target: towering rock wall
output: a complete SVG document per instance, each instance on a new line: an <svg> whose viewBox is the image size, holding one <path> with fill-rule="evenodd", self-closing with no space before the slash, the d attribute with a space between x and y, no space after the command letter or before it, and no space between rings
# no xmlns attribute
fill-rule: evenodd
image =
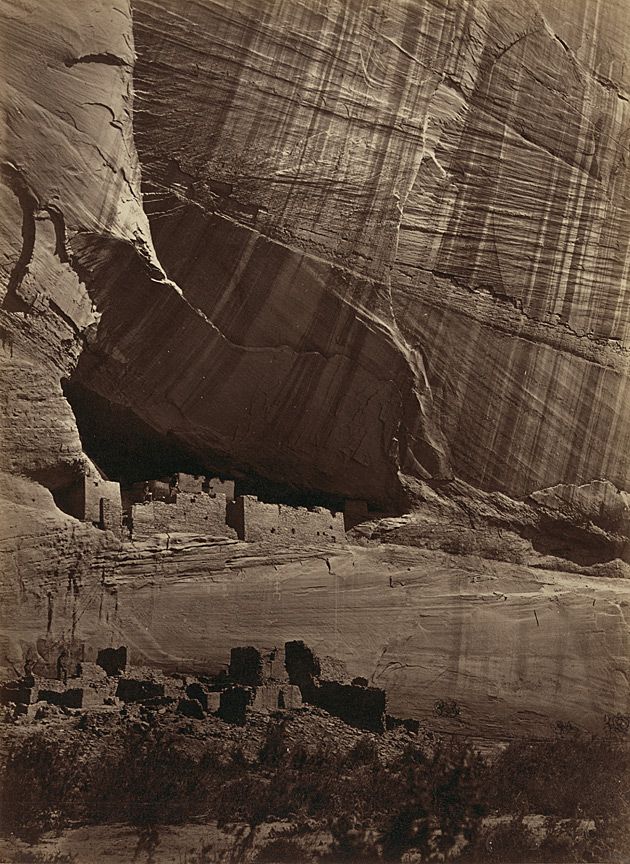
<svg viewBox="0 0 630 864"><path fill-rule="evenodd" d="M590 728L601 728L603 713L627 712L627 628L622 564L599 578L547 574L539 566L431 558L402 550L389 571L379 550L349 550L335 562L279 552L246 566L216 563L225 585L213 586L206 546L183 559L169 550L136 549L58 512L51 496L87 467L90 438L107 411L112 432L122 423L196 462L190 472L216 464L254 472L283 484L388 504L420 478L459 478L516 496L547 487L540 500L577 508L588 523L599 504L619 506L623 526L628 505L607 485L576 493L573 487L599 477L629 491L630 442L628 268L628 7L624 0L434 2L430 0L187 2L2 0L4 136L0 136L2 171L0 221L0 391L4 415L0 444L2 595L10 612L0 639L0 666L17 670L41 639L127 640L147 662L169 665L215 660L243 638L309 638L396 692L400 711L426 717L434 704L455 699L471 728L552 726L560 705ZM80 435L63 387L93 405ZM476 532L476 514L454 502ZM210 616L220 623L206 646Z"/></svg>
<svg viewBox="0 0 630 864"><path fill-rule="evenodd" d="M149 426L207 462L214 459L297 485L377 501L393 501L400 492L399 473L442 478L457 474L476 484L517 495L549 485L605 478L627 489L630 420L628 330L628 103L625 56L630 17L624 0L534 4L533 0L443 3L415 0L226 3L137 0L133 5L6 2L7 134L3 140L3 326L10 428L3 442L3 467L55 484L62 467L84 457L59 381L67 376L114 404L129 407Z"/></svg>
<svg viewBox="0 0 630 864"><path fill-rule="evenodd" d="M32 477L53 488L63 485L84 456L72 411L63 396L60 381L71 374L81 352L97 328L100 315L89 296L74 259L70 244L80 235L107 237L127 245L149 235L139 189L139 168L133 144L131 121L131 77L134 59L130 13L114 12L112 4L98 0L79 4L22 1L3 3L2 43L4 80L1 95L4 127L0 142L1 155L0 262L2 360L0 367L4 418L0 446L0 469Z"/></svg>
<svg viewBox="0 0 630 864"><path fill-rule="evenodd" d="M630 20L626 3L456 2L384 0L379 3L242 3L235 12L225 4L138 3L135 8L137 106L135 126L145 185L145 203L161 262L183 290L242 351L239 368L220 380L220 391L240 392L244 370L272 365L278 375L278 351L290 352L276 385L258 395L245 431L232 426L230 447L268 449L269 424L287 445L286 459L327 451L326 484L335 470L343 484L353 471L396 466L412 474L455 472L476 484L520 494L560 481L574 483L604 476L624 487L629 481L628 346L628 104L624 60ZM389 383L376 381L386 367ZM375 494L363 479L362 494Z"/></svg>

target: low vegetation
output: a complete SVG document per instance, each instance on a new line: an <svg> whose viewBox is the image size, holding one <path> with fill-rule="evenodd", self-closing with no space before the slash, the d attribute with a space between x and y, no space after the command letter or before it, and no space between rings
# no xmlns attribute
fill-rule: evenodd
<svg viewBox="0 0 630 864"><path fill-rule="evenodd" d="M613 739L559 738L548 742L514 743L493 759L483 758L468 745L447 740L429 748L419 743L401 744L395 757L385 759L371 736L362 737L352 748L338 749L332 740L301 742L288 737L286 723L279 716L269 723L264 741L253 759L219 737L191 738L166 725L151 728L117 727L116 736L79 733L71 740L42 729L16 738L4 756L1 810L3 832L33 839L43 832L76 824L128 822L145 829L195 820L215 820L223 827L237 822L257 826L282 819L295 827L291 834L271 839L258 853L259 862L312 860L301 841L315 826L329 833L328 850L320 853L320 861L437 861L532 862L623 861L630 844L630 756L626 747Z"/></svg>

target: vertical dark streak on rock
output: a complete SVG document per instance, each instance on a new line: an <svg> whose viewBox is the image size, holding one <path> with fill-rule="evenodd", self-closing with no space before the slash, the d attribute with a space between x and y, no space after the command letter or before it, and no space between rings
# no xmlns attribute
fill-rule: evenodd
<svg viewBox="0 0 630 864"><path fill-rule="evenodd" d="M18 259L10 275L7 289L7 293L2 305L8 312L27 312L30 307L18 296L17 291L26 275L33 255L35 240L35 213L37 206L36 200L19 170L10 163L3 163L2 172L7 184L16 196L21 206L23 215L22 224L22 248Z"/></svg>
<svg viewBox="0 0 630 864"><path fill-rule="evenodd" d="M53 607L54 603L53 596L52 592L48 592L47 598L48 598L47 623L47 634L50 634L52 629L53 613Z"/></svg>
<svg viewBox="0 0 630 864"><path fill-rule="evenodd" d="M52 222L55 234L55 253L62 263L69 263L69 257L66 246L66 237L65 220L62 211L54 205L49 204L46 208Z"/></svg>

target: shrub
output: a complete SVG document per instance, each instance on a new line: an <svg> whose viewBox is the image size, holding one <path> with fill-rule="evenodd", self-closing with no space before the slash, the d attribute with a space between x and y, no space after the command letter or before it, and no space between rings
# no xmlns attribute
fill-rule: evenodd
<svg viewBox="0 0 630 864"><path fill-rule="evenodd" d="M372 765L379 764L379 760L378 749L374 741L367 737L362 737L349 752L345 758L344 764L351 768L363 765Z"/></svg>
<svg viewBox="0 0 630 864"><path fill-rule="evenodd" d="M571 737L531 743L518 741L510 745L487 771L487 797L490 808L500 813L537 813L565 818L578 818L582 816L611 818L630 796L630 754L627 748L613 740Z"/></svg>
<svg viewBox="0 0 630 864"><path fill-rule="evenodd" d="M486 811L482 798L481 771L483 764L481 757L465 744L452 744L438 747L432 757L427 757L417 748L408 748L398 766L398 775L402 780L400 793L383 832L383 855L390 860L400 860L401 855L408 850L416 850L426 859L446 856L459 846L474 841L479 831L482 819Z"/></svg>
<svg viewBox="0 0 630 864"><path fill-rule="evenodd" d="M14 744L9 750L4 767L4 777L0 787L0 825L3 831L32 841L45 831L63 825L69 814L80 810L81 801L90 782L89 755L82 746L71 745L47 736L44 732L38 732Z"/></svg>
<svg viewBox="0 0 630 864"><path fill-rule="evenodd" d="M297 841L289 838L281 837L273 840L260 850L256 858L257 864L298 864L296 863L305 864L306 859L304 850Z"/></svg>
<svg viewBox="0 0 630 864"><path fill-rule="evenodd" d="M410 744L394 761L382 761L373 737L362 737L348 752L332 737L309 749L306 742L292 743L286 722L270 723L257 760L249 762L239 748L215 739L198 740L161 726L152 728L118 725L104 738L79 728L70 740L40 730L19 738L7 752L2 792L2 829L30 839L42 831L76 822L120 821L135 824L151 839L157 825L177 823L203 815L222 824L243 820L252 826L276 819L316 822L332 831L334 860L399 860L408 852L430 860L459 856L460 860L583 861L616 861L630 846L630 763L629 751L613 739L581 739L571 735L539 743L515 742L489 764L464 743L436 743L432 753ZM552 827L537 845L521 817L526 814L544 814ZM483 830L483 819L488 812L520 817ZM595 831L581 833L573 828L594 819ZM283 855L281 843L264 854Z"/></svg>

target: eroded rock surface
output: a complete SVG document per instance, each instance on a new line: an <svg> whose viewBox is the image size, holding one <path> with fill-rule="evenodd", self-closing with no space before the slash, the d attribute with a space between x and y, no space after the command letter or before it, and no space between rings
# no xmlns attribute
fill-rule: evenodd
<svg viewBox="0 0 630 864"><path fill-rule="evenodd" d="M229 645L250 643L268 651L291 640L303 640L320 654L345 660L350 676L367 676L370 685L386 689L391 714L425 720L436 728L488 737L553 734L558 720L599 734L605 731L606 715L630 714L628 630L629 570L592 568L588 576L544 568L544 561L519 564L392 544L302 549L175 535L103 551L62 547L47 548L48 570L40 563L40 575L24 584L16 576L3 580L1 600L6 622L2 650L8 678L22 671L28 653L34 659L50 640L73 637L96 651L110 645L128 645L132 662L174 670L216 674L225 664ZM47 534L43 526L35 544L44 551Z"/></svg>
<svg viewBox="0 0 630 864"><path fill-rule="evenodd" d="M35 411L11 397L12 432L4 444L6 466L54 481L58 463L80 457L80 446L57 382L69 376L115 405L126 406L154 430L206 463L217 461L310 489L387 503L400 497L399 473L446 479L454 473L478 485L518 495L558 483L583 483L602 477L622 488L628 487L628 297L627 83L623 74L629 20L625 3L455 3L300 4L137 2L131 7L95 0L79 7L5 2L8 88L3 221L5 370L16 392L45 393Z"/></svg>
<svg viewBox="0 0 630 864"><path fill-rule="evenodd" d="M161 665L213 663L236 641L306 639L391 691L400 715L426 717L438 704L460 708L448 721L462 728L541 730L559 718L598 729L606 712L628 712L626 595L627 509L630 443L628 263L628 8L624 0L433 2L230 3L91 0L78 4L3 0L6 135L1 136L0 335L4 428L1 438L3 599L10 611L2 645L4 667L19 666L38 640L70 634L102 646L124 641L146 662ZM93 460L108 459L130 428L156 453L185 458L173 471L219 467L311 491L388 507L417 499L420 481L448 482L455 476L505 498L479 499L500 540L449 550L441 539L415 544L405 523L331 556L316 549L253 549L238 543L183 540L132 546L59 513L52 497ZM449 514L455 534L478 517L457 493L435 511ZM571 528L562 541L535 546L560 520ZM106 414L113 443L106 455L94 442ZM78 394L87 406L79 433L70 403ZM573 562L585 537L602 546ZM575 563L575 573L563 572L558 555ZM510 499L534 493L523 508Z"/></svg>

